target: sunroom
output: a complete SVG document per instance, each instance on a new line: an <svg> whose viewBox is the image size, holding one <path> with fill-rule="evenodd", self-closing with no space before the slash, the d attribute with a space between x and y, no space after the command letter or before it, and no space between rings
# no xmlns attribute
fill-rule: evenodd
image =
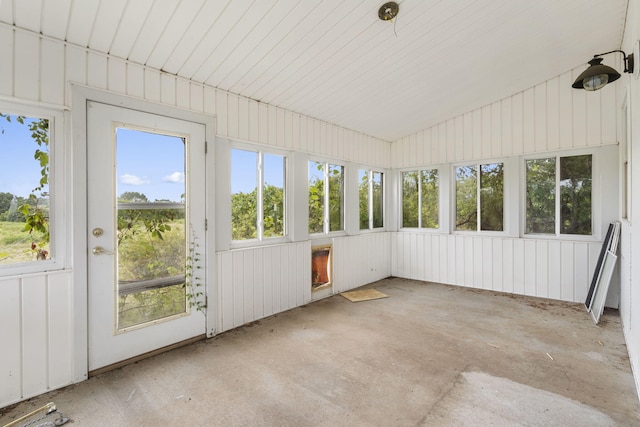
<svg viewBox="0 0 640 427"><path fill-rule="evenodd" d="M619 223L620 242L606 303L619 317L637 390L640 366L639 280L640 244L632 224L640 209L639 178L632 165L640 163L640 0L610 0L605 6L589 1L542 1L526 3L498 0L372 2L368 1L94 0L0 0L0 341L0 408L79 382L150 354L197 341L390 277L584 304L610 223ZM594 55L620 75L596 90L571 87Z"/></svg>

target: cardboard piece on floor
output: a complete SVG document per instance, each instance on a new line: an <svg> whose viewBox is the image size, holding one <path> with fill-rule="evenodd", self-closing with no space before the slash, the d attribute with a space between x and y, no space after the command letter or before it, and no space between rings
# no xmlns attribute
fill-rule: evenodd
<svg viewBox="0 0 640 427"><path fill-rule="evenodd" d="M365 290L350 291L341 293L342 296L349 300L353 302L357 302L377 299L386 298L389 296L374 289L367 289Z"/></svg>

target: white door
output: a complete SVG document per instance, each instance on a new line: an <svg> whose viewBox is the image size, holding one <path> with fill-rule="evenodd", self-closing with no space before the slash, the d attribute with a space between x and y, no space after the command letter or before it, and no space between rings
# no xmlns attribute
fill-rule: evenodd
<svg viewBox="0 0 640 427"><path fill-rule="evenodd" d="M205 209L205 126L200 124L90 101L87 105L87 174L89 334L89 367L90 371L206 333L205 319L204 306Z"/></svg>

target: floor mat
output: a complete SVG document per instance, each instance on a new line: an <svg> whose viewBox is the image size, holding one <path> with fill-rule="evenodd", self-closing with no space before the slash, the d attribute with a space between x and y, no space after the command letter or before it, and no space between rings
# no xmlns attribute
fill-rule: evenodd
<svg viewBox="0 0 640 427"><path fill-rule="evenodd" d="M342 296L353 302L357 302L377 299L386 298L389 296L374 289L366 289L364 290L350 291L341 293Z"/></svg>

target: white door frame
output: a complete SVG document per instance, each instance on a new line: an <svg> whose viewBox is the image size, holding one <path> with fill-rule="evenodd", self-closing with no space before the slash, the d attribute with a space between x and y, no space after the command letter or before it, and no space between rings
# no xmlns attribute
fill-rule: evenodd
<svg viewBox="0 0 640 427"><path fill-rule="evenodd" d="M72 178L65 189L71 196L73 208L71 213L74 226L71 241L73 248L72 254L73 302L73 327L74 331L73 356L73 370L74 382L79 382L88 378L88 293L87 279L88 275L87 258L88 254L87 223L87 117L86 108L88 100L198 123L205 125L205 139L210 146L206 159L207 178L206 189L206 217L209 225L205 233L206 257L205 263L207 274L205 286L208 302L206 313L206 336L210 337L216 334L218 319L218 294L215 246L215 153L212 146L215 140L215 116L202 114L90 88L70 83L72 100L71 127L65 133L71 140L71 161Z"/></svg>

